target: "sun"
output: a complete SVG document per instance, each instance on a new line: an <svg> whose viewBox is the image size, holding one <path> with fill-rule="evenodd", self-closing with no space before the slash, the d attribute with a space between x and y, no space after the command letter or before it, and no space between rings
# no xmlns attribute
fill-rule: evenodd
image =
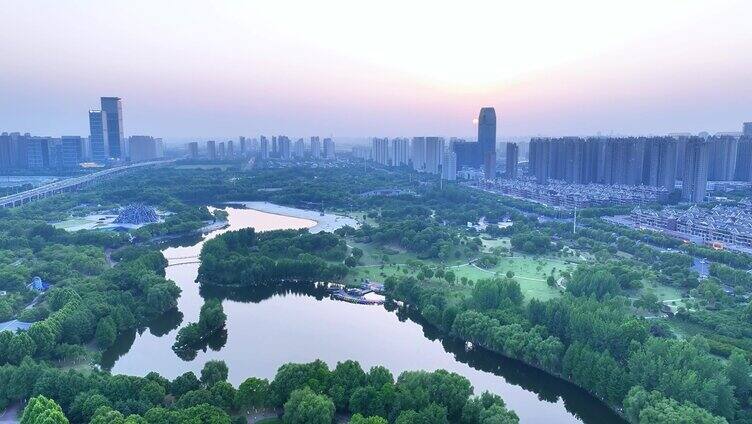
<svg viewBox="0 0 752 424"><path fill-rule="evenodd" d="M473 118L472 123L473 121L473 125L478 125L478 118Z"/></svg>

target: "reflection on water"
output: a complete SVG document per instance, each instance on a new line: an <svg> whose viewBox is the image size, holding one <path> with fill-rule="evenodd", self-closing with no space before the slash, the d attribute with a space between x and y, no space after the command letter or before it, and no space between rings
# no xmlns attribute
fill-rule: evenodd
<svg viewBox="0 0 752 424"><path fill-rule="evenodd" d="M289 362L307 362L320 358L332 366L341 360L355 359L367 369L375 365L386 365L396 375L405 370L444 368L467 377L478 392L486 390L499 394L524 422L576 422L597 423L621 421L614 413L579 388L520 362L478 348L466 353L462 341L446 338L406 309L396 309L395 305L377 306L358 305L332 300L323 286L290 284L253 289L201 288L195 283L198 264L168 266L166 274L183 289L177 310L168 312L144 329L121 335L115 346L103 355L103 366L117 373L143 375L153 370L171 379L187 371L198 373L207 360L220 359L228 363L231 382L237 385L249 376L272 378L280 365ZM200 349L180 359L171 348L180 325L197 321L200 308L206 298L221 299L228 318L225 332ZM250 210L228 208L231 229L253 226L260 230L307 227L311 221L292 219ZM204 238L171 241L163 250L165 257L179 258L198 254ZM226 229L207 235L212 237Z"/></svg>

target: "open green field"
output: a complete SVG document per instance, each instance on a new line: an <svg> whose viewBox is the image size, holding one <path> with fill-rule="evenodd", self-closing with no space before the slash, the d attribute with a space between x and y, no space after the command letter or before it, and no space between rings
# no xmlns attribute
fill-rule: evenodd
<svg viewBox="0 0 752 424"><path fill-rule="evenodd" d="M546 282L546 277L552 273L557 279L562 271L573 271L577 263L568 262L555 258L541 258L524 255L500 258L497 266L492 269L486 270L468 263L466 259L456 260L444 265L446 269L454 272L458 280L463 277L475 281L500 275L505 275L507 271L512 271L520 285L524 295L529 299L534 298L542 300L550 299L560 295L560 291L556 288L549 287ZM346 284L357 285L365 279L382 282L387 278L394 275L415 275L419 271L406 265L409 261L417 259L415 255L387 247L382 247L374 243L359 243L348 240L348 246L360 248L364 253L360 261L360 265L351 270L346 279ZM488 241L487 250L499 246L503 246L508 243L508 239L484 240L484 246ZM435 261L419 260L423 263L433 268L442 265ZM383 262L383 256L386 252L389 262Z"/></svg>
<svg viewBox="0 0 752 424"><path fill-rule="evenodd" d="M550 288L546 282L546 277L552 273L558 279L561 271L573 271L577 264L564 262L559 259L547 258L538 258L526 256L501 257L496 267L486 270L473 265L463 265L452 268L458 278L465 277L474 281L479 279L488 278L498 275L505 275L507 271L513 271L515 279L519 282L524 296L528 299L535 298L541 300L546 300L560 296L560 291L556 288Z"/></svg>

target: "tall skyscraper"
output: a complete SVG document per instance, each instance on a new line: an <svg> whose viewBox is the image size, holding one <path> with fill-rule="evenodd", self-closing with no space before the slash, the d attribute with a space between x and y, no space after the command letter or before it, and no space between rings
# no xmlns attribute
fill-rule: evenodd
<svg viewBox="0 0 752 424"><path fill-rule="evenodd" d="M392 159L392 166L404 166L409 164L409 160L410 156L409 151L409 140L406 138L396 138L391 140L391 144L390 151Z"/></svg>
<svg viewBox="0 0 752 424"><path fill-rule="evenodd" d="M372 138L372 157L373 161L379 164L386 166L391 165L391 161L389 145L389 138Z"/></svg>
<svg viewBox="0 0 752 424"><path fill-rule="evenodd" d="M429 173L438 174L440 173L443 156L444 146L444 139L440 137L425 137L425 171Z"/></svg>
<svg viewBox="0 0 752 424"><path fill-rule="evenodd" d="M189 158L194 159L194 160L198 158L198 142L189 142L187 146L188 150L188 154Z"/></svg>
<svg viewBox="0 0 752 424"><path fill-rule="evenodd" d="M323 143L323 148L324 158L328 160L332 160L336 158L335 148L335 144L333 140L330 138L324 138Z"/></svg>
<svg viewBox="0 0 752 424"><path fill-rule="evenodd" d="M230 157L234 157L235 155L235 148L234 141L232 140L228 140L227 145L227 156Z"/></svg>
<svg viewBox="0 0 752 424"><path fill-rule="evenodd" d="M442 170L442 179L450 181L455 181L457 177L457 154L450 150L443 153L443 157Z"/></svg>
<svg viewBox="0 0 752 424"><path fill-rule="evenodd" d="M518 166L519 148L516 143L507 143L506 148L506 177L512 179L517 178L518 170Z"/></svg>
<svg viewBox="0 0 752 424"><path fill-rule="evenodd" d="M304 158L305 154L305 146L304 139L300 138L296 140L294 150L294 155L295 157L300 159Z"/></svg>
<svg viewBox="0 0 752 424"><path fill-rule="evenodd" d="M737 160L735 174L735 179L738 181L752 181L752 135L748 136L744 135L739 140L737 152Z"/></svg>
<svg viewBox="0 0 752 424"><path fill-rule="evenodd" d="M68 169L76 168L83 160L83 144L81 136L61 136L61 167Z"/></svg>
<svg viewBox="0 0 752 424"><path fill-rule="evenodd" d="M411 154L412 166L415 171L421 172L425 170L426 156L426 141L425 137L413 137L411 145Z"/></svg>
<svg viewBox="0 0 752 424"><path fill-rule="evenodd" d="M107 124L108 121L106 112L97 110L90 110L89 115L90 131L89 144L91 152L91 160L96 163L101 164L106 163L109 157L110 150L109 147L109 135Z"/></svg>
<svg viewBox="0 0 752 424"><path fill-rule="evenodd" d="M207 156L207 158L212 161L217 159L217 154L216 143L214 140L210 140L206 142Z"/></svg>
<svg viewBox="0 0 752 424"><path fill-rule="evenodd" d="M217 154L218 158L223 160L227 158L227 156L225 142L219 142L217 145Z"/></svg>
<svg viewBox="0 0 752 424"><path fill-rule="evenodd" d="M286 136L279 136L278 141L279 157L283 159L287 160L291 159L291 140Z"/></svg>
<svg viewBox="0 0 752 424"><path fill-rule="evenodd" d="M313 160L317 160L321 158L322 149L321 151L321 144L320 140L318 136L312 136L310 137L311 147L311 153Z"/></svg>
<svg viewBox="0 0 752 424"><path fill-rule="evenodd" d="M480 110L478 121L478 141L483 161L484 174L486 179L493 179L495 175L496 163L496 116L494 107L485 107Z"/></svg>
<svg viewBox="0 0 752 424"><path fill-rule="evenodd" d="M690 202L701 202L705 199L706 192L709 162L709 147L707 142L700 138L694 137L687 142L685 153L685 158L684 171L682 185L682 200Z"/></svg>
<svg viewBox="0 0 752 424"><path fill-rule="evenodd" d="M708 174L708 179L716 181L726 181L734 179L737 158L738 142L738 138L731 136L716 136L708 138L709 154L710 158Z"/></svg>
<svg viewBox="0 0 752 424"><path fill-rule="evenodd" d="M666 188L669 192L674 190L675 186L677 171L677 143L674 139L666 137L666 138L651 139L646 143L645 150L644 177L643 182L647 185Z"/></svg>
<svg viewBox="0 0 752 424"><path fill-rule="evenodd" d="M247 154L247 150L246 137L244 136L240 136L239 139L239 144L240 154L241 156L245 156Z"/></svg>
<svg viewBox="0 0 752 424"><path fill-rule="evenodd" d="M118 97L101 97L101 111L106 112L108 141L109 149L109 156L113 158L124 159L127 154L127 149L124 137L121 99Z"/></svg>
<svg viewBox="0 0 752 424"><path fill-rule="evenodd" d="M743 125L743 132L742 130L743 135L752 137L752 122L744 122Z"/></svg>
<svg viewBox="0 0 752 424"><path fill-rule="evenodd" d="M529 162L529 168L530 174L534 176L538 184L544 184L548 182L549 178L549 168L551 145L552 143L550 139L540 138L533 138L530 143Z"/></svg>
<svg viewBox="0 0 752 424"><path fill-rule="evenodd" d="M263 160L268 160L270 156L269 147L269 142L266 136L260 136L260 159Z"/></svg>

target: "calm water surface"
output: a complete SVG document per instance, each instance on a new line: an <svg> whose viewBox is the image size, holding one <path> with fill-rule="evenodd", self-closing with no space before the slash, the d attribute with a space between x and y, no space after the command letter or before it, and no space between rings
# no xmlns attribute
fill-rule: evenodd
<svg viewBox="0 0 752 424"><path fill-rule="evenodd" d="M199 289L195 281L199 265L196 258L204 241L230 230L253 227L258 231L315 227L314 221L265 213L254 210L228 207L230 227L201 237L184 240L162 250L171 263L165 274L182 288L177 311L166 314L142 332L122 335L113 348L104 354L103 365L114 373L141 375L153 370L170 379L190 370L198 374L206 360L223 359L230 368L229 380L236 385L249 375L272 379L280 365L289 362L308 362L321 358L332 367L339 361L350 359L358 360L366 370L375 365L385 365L397 376L401 371L446 369L461 374L471 381L477 393L487 390L502 396L510 408L514 409L524 423L605 423L622 421L606 407L583 391L568 383L520 363L480 349L465 352L462 342L444 338L418 318L380 306L355 305L330 299L322 288L283 287L248 290ZM226 332L210 340L205 350L199 350L194 358L180 358L171 349L179 327L197 321L203 298L221 298L227 317Z"/></svg>

